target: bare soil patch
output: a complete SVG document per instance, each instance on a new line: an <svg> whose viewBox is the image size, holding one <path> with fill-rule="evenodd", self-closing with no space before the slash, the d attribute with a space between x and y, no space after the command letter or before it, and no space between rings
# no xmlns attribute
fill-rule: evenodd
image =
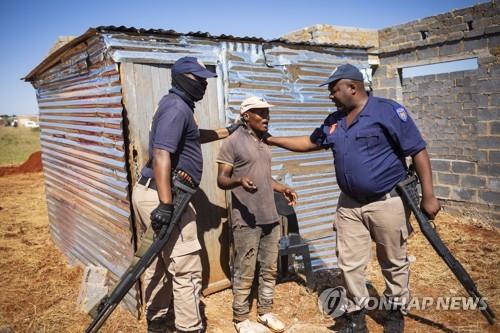
<svg viewBox="0 0 500 333"><path fill-rule="evenodd" d="M75 304L83 272L81 268L68 266L64 257L51 241L50 237L42 173L8 175L0 178L0 318L0 331L23 332L82 332L90 320L86 314L78 310ZM480 290L496 311L500 311L499 269L500 265L500 234L497 230L474 221L442 213L436 221L442 238L476 281ZM416 258L412 266L411 286L413 297L468 296L459 283L417 229L409 242L409 253ZM276 292L275 310L291 327L288 332L301 332L308 333L333 332L334 321L318 312L316 293L309 293L302 284L291 281L278 284ZM437 311L431 309L423 311L413 311L411 317L406 319L407 332L499 332L498 325L490 327L478 311ZM207 332L212 333L234 332L231 320L231 290L226 290L204 298L204 310L207 321ZM144 320L138 321L128 312L118 309L104 326L101 332L146 332ZM385 287L375 257L367 270L374 292L381 295ZM383 313L372 311L369 315L368 324L371 332L383 332L380 323ZM337 283L331 276L322 276L322 284Z"/></svg>
<svg viewBox="0 0 500 333"><path fill-rule="evenodd" d="M42 171L41 151L38 151L31 154L27 160L23 163L17 166L6 166L0 167L0 177L8 175L21 174L25 173L38 172Z"/></svg>

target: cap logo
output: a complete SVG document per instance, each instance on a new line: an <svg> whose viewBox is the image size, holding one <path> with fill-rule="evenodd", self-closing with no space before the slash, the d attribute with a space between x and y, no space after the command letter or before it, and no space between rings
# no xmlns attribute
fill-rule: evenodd
<svg viewBox="0 0 500 333"><path fill-rule="evenodd" d="M401 108L396 109L397 114L401 121L406 122L408 118L408 116L406 110L404 108L400 107Z"/></svg>

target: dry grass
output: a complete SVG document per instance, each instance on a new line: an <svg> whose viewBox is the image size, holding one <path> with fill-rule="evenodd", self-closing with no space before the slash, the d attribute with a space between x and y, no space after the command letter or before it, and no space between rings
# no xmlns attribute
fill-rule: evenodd
<svg viewBox="0 0 500 333"><path fill-rule="evenodd" d="M90 318L75 306L82 274L81 268L68 266L63 256L50 240L42 177L40 173L25 175L0 177L0 274L0 330L10 328L15 332L82 332ZM482 225L473 225L468 221L441 214L437 222L441 235L452 251L476 281L481 292L489 297L489 303L500 312L499 277L498 273L500 236L498 231ZM410 240L409 253L417 258L412 265L412 289L414 297L467 295L418 230ZM322 317L317 310L316 295L307 293L303 286L292 282L277 285L274 310L289 324L298 323L306 324L294 332L311 333L328 332L334 323L330 318ZM498 332L498 326L489 327L478 311L432 311L413 312L418 316L406 320L407 332ZM234 332L231 320L231 291L227 290L204 298L208 328L207 333L219 333ZM145 324L120 308L112 316L103 328L102 332L145 332ZM374 257L368 271L368 276L379 294L383 293L384 284ZM368 324L371 332L382 332L381 326L376 322L378 313L370 313ZM252 310L255 317L255 305Z"/></svg>
<svg viewBox="0 0 500 333"><path fill-rule="evenodd" d="M11 165L16 165L25 161L29 155L36 151L40 150L40 129L32 129L21 127L13 128L15 127L6 127L0 126L0 166Z"/></svg>

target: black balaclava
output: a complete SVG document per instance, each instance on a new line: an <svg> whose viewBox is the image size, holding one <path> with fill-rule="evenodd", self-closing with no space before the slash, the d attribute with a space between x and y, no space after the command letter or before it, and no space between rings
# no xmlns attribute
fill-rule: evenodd
<svg viewBox="0 0 500 333"><path fill-rule="evenodd" d="M177 88L187 93L191 97L194 102L198 101L202 99L205 93L207 85L207 81L206 79L195 76L196 80L194 80L183 74L177 74L172 77L172 85Z"/></svg>

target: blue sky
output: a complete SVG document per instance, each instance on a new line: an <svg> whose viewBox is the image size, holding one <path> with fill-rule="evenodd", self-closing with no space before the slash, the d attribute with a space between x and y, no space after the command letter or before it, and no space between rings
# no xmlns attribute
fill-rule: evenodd
<svg viewBox="0 0 500 333"><path fill-rule="evenodd" d="M276 38L288 32L319 23L355 27L378 29L469 6L485 1L472 0L368 1L304 0L300 1L288 0L219 1L215 0L207 1L190 0L176 1L167 0L159 1L152 0L134 1L100 0L71 1L51 0L1 0L0 5L0 19L2 52L0 54L0 100L0 114L34 114L38 112L34 88L30 84L19 80L42 61L58 36L69 35L80 35L90 27L102 25L121 25L148 28L174 29L180 32L205 31L214 34L230 34L238 36L255 36L267 38Z"/></svg>

